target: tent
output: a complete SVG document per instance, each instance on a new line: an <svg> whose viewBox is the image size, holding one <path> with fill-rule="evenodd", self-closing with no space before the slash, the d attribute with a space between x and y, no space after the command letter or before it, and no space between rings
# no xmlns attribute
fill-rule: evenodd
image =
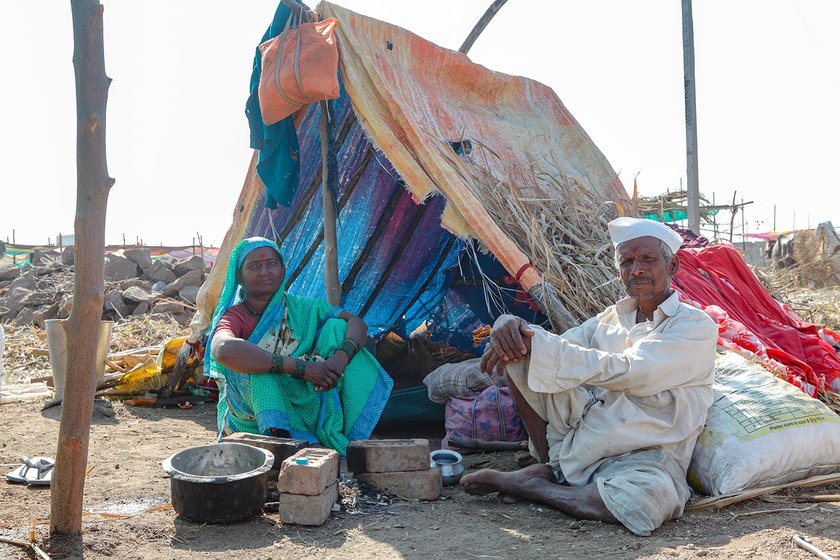
<svg viewBox="0 0 840 560"><path fill-rule="evenodd" d="M592 311L579 305L590 292L601 295L590 307L601 308L615 296L617 288L610 280L611 247L606 236L606 221L629 207L627 194L607 160L551 89L530 79L497 73L470 61L467 55L441 47L400 28L323 1L316 10L322 18L336 17L342 88L340 98L328 102L329 175L336 202L339 281L342 288L342 307L366 320L373 337L392 329L405 336L424 322L436 325L440 333L467 346L473 329L507 309L533 320L543 312L558 329L579 321ZM229 252L241 238L259 234L280 243L287 267L288 292L322 299L325 295L320 129L322 115L317 103L269 128L257 122L253 94L249 104L254 155L217 261L198 298L198 311L191 326L191 342L204 335L223 284ZM529 228L538 229L553 218L538 211L545 202L573 214L551 245L543 235L529 240ZM567 263L537 262L534 247L570 255ZM290 11L281 3L264 40L280 32ZM554 287L558 279L574 278L561 295Z"/></svg>

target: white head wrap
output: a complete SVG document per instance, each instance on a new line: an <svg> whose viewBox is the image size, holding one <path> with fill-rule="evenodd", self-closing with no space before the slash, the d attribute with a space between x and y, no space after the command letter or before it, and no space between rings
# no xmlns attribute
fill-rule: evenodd
<svg viewBox="0 0 840 560"><path fill-rule="evenodd" d="M683 241L682 237L675 231L663 224L652 220L627 217L620 217L608 223L609 232L613 243L616 247L620 244L627 241L641 237L648 236L662 240L675 254L679 249Z"/></svg>

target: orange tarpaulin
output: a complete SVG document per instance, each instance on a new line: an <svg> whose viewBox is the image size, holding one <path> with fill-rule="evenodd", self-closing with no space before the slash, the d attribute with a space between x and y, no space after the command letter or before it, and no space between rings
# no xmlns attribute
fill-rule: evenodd
<svg viewBox="0 0 840 560"><path fill-rule="evenodd" d="M518 187L537 196L557 196L536 180L532 169L549 161L561 163L562 172L608 200L627 203L627 194L607 160L551 89L535 81L495 72L474 63L464 54L435 45L402 28L355 13L328 2L319 3L319 15L338 19L337 36L343 81L354 108L369 137L378 145L415 195L421 200L436 192L448 200L441 224L458 236L479 238L513 276L530 261L504 231L504 224L497 224L481 204L486 192L495 188L502 177L515 177ZM466 140L483 150L453 163L451 142ZM521 284L527 291L540 280L538 272L531 267L521 274ZM479 183L464 175L459 164L480 169L473 175L484 177ZM501 157L485 157L488 152Z"/></svg>

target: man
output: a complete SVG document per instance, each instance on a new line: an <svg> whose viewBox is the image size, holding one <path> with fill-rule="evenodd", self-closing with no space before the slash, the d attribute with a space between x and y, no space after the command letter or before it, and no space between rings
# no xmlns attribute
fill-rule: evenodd
<svg viewBox="0 0 840 560"><path fill-rule="evenodd" d="M498 365L506 368L513 396L530 438L531 453L540 463L509 473L485 470L465 476L460 483L469 494L500 493L550 505L576 517L622 524L637 535L646 535L669 519L679 517L690 494L685 477L697 436L702 431L713 396L714 363L717 327L705 313L680 302L669 282L680 266L676 253L683 239L667 226L647 220L620 217L608 224L621 279L629 295L593 318L559 336L510 315L501 316L495 324L481 365L486 372Z"/></svg>

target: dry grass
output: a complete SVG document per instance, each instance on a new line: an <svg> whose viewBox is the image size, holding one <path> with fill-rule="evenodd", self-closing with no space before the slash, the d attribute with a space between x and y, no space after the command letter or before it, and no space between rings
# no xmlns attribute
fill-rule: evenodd
<svg viewBox="0 0 840 560"><path fill-rule="evenodd" d="M468 161L458 158L451 150L443 151L459 175L501 228L517 245L542 277L544 284L534 289L556 328L563 317L551 316L556 311L567 311L573 323L579 323L598 313L616 300L620 292L607 225L617 214L614 204L604 200L590 188L564 173L561 156L552 151L543 161L533 161L529 177L517 177L503 164L503 159L477 141L473 141L473 149ZM499 178L499 169L504 171Z"/></svg>
<svg viewBox="0 0 840 560"><path fill-rule="evenodd" d="M830 287L840 286L840 257L837 253L838 246L827 246L833 239L826 236L815 236L812 231L798 231L793 243L793 255L797 265L791 271L795 276L797 287L821 288Z"/></svg>
<svg viewBox="0 0 840 560"><path fill-rule="evenodd" d="M51 375L51 371L49 362L47 337L44 329L32 326L16 328L7 324L4 363L5 370L4 382L11 383L27 382L35 377ZM147 315L127 318L114 324L111 339L110 352L114 353L141 348L160 345L168 339L188 334L189 329L178 324L174 319L162 320L156 317L152 318Z"/></svg>

